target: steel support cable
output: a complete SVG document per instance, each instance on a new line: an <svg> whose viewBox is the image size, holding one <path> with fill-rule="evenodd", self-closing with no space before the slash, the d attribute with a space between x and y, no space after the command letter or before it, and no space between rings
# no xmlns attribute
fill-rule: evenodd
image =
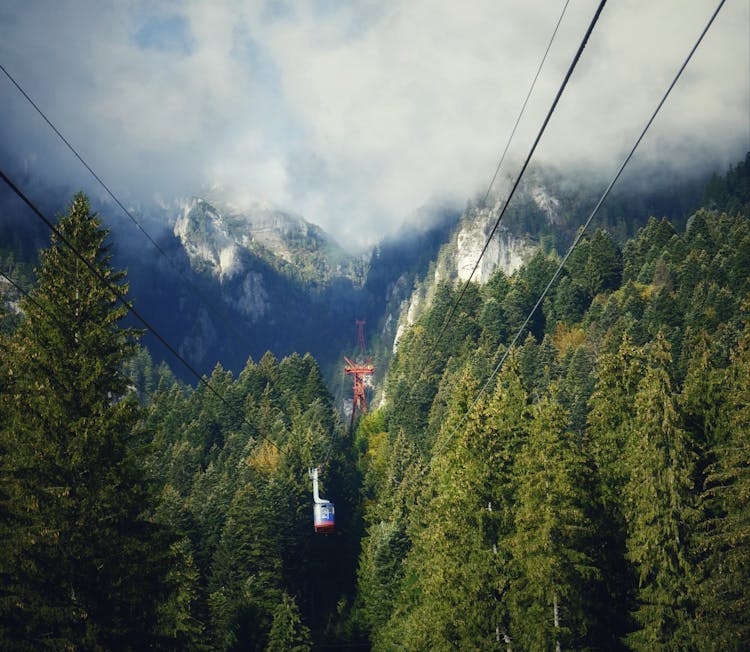
<svg viewBox="0 0 750 652"><path fill-rule="evenodd" d="M9 284L13 286L28 302L34 306L50 320L55 323L64 330L68 327L58 316L49 310L35 298L31 291L25 289L10 276L7 273L0 270L0 275L7 280ZM95 324L96 331L103 331L106 327L101 324ZM24 319L28 319L28 315L22 312Z"/></svg>
<svg viewBox="0 0 750 652"><path fill-rule="evenodd" d="M44 312L50 317L52 316L47 312L45 308L43 307L32 297L30 293L26 290L19 284L10 276L4 272L5 271L0 270L0 275L7 280L9 284L13 286L16 290L34 304L38 308L43 312Z"/></svg>
<svg viewBox="0 0 750 652"><path fill-rule="evenodd" d="M164 250L144 228L108 186L79 153L66 137L62 134L42 110L0 62L0 69L34 109L99 184L122 211L136 226L179 275L183 281L198 299L214 313L222 322L226 324L235 335L240 338L244 337L240 330L208 300L196 286L179 268ZM170 345L164 342L153 326L147 326L149 330L163 343L170 352L178 358L200 382L206 384L202 377L184 359L183 361ZM7 183L7 177L3 174L3 176ZM215 393L214 389L210 387L208 388ZM275 443L271 442L278 448Z"/></svg>
<svg viewBox="0 0 750 652"><path fill-rule="evenodd" d="M532 318L561 272L574 249L579 243L593 219L617 182L663 106L723 6L727 0L721 0L664 94L632 147L585 222L548 283L496 366L455 428L433 452L433 457L441 452L450 441L457 430L463 426L472 410L489 387L491 383L504 364L512 349L517 343ZM430 467L431 460L424 468L423 473Z"/></svg>
<svg viewBox="0 0 750 652"><path fill-rule="evenodd" d="M577 64L607 0L601 0L575 55L571 63L521 170L487 240L473 269L469 278L463 286L459 296L454 302L437 336L428 351L427 360L432 359L467 289L475 272L493 237L504 215L508 205L533 155L536 148ZM546 49L515 124L482 203L486 203L505 156L535 85L552 44L555 38L569 3L566 1L549 41ZM412 387L417 387L427 368L427 364L423 364L417 380ZM410 398L414 390L409 391Z"/></svg>
<svg viewBox="0 0 750 652"><path fill-rule="evenodd" d="M13 286L28 302L34 306L50 320L56 324L64 330L68 327L56 314L54 314L35 298L32 292L24 288L5 272L0 269L0 275L7 280L9 284ZM102 324L95 324L96 331L103 331L107 328ZM22 311L24 319L28 319L28 315ZM34 325L32 325L32 329L35 330Z"/></svg>
<svg viewBox="0 0 750 652"><path fill-rule="evenodd" d="M73 245L51 221L42 213L13 181L0 168L0 177L6 184L57 237L64 245L70 249L77 259L81 261L92 275L106 288L110 290L117 301L121 304L148 330L154 335L157 339L194 377L226 407L231 411L240 416L241 421L255 430L254 426L243 414L238 412L221 393L182 356L161 334L157 329L148 322L132 304L125 299L119 287L109 282ZM280 451L278 445L262 433L256 433L263 439L271 444Z"/></svg>
<svg viewBox="0 0 750 652"><path fill-rule="evenodd" d="M486 206L488 198L498 176L510 146L535 87L540 74L568 7L570 0L566 0L564 5L540 62L523 103L504 148L489 185L480 205L482 207ZM472 273L472 277L476 269L476 265Z"/></svg>
<svg viewBox="0 0 750 652"><path fill-rule="evenodd" d="M21 94L66 146L77 159L101 186L109 196L122 211L136 226L177 273L188 287L201 302L206 306L239 337L243 337L242 333L204 296L196 286L178 267L164 250L144 228L108 186L79 153L66 137L62 134L42 110L4 66L0 62L0 69Z"/></svg>
<svg viewBox="0 0 750 652"><path fill-rule="evenodd" d="M0 275L7 280L9 284L13 286L22 296L39 310L49 319L54 322L60 327L65 328L65 326L61 320L38 301L35 298L32 293L25 289L6 273L0 270ZM66 391L71 391L71 388L62 381L58 379L52 379L51 382L61 385ZM26 318L25 313L23 318Z"/></svg>
<svg viewBox="0 0 750 652"><path fill-rule="evenodd" d="M64 329L68 327L59 317L49 310L41 303L36 299L31 291L24 288L10 276L7 273L0 270L0 275L7 280L9 284L13 286L23 297L45 315L49 319ZM100 324L95 325L97 331L101 331L105 329L105 325ZM27 317L24 312L24 317Z"/></svg>
<svg viewBox="0 0 750 652"><path fill-rule="evenodd" d="M601 0L553 101L548 111L540 129L508 195L479 256L468 278L464 284L445 321L438 335L433 352L441 340L471 282L471 281L499 226L515 193L537 147L577 65L605 5L607 0Z"/></svg>

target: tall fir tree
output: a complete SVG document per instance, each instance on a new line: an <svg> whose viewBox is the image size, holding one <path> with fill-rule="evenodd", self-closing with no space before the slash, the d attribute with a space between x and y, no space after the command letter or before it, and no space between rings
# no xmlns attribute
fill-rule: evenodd
<svg viewBox="0 0 750 652"><path fill-rule="evenodd" d="M691 634L693 608L691 602L694 577L690 550L693 491L692 473L695 457L686 433L682 426L670 373L671 357L667 340L660 333L647 349L646 371L635 398L635 412L628 449L629 475L624 491L624 511L628 527L627 542L627 557L635 566L638 578L637 605L634 615L640 627L628 636L628 642L634 650L671 650L692 649Z"/></svg>
<svg viewBox="0 0 750 652"><path fill-rule="evenodd" d="M1 401L0 443L3 484L0 509L5 521L0 548L0 646L4 649L144 649L156 641L157 609L168 590L169 541L145 513L153 502L139 459L138 425L140 412L136 401L129 395L122 365L133 355L136 332L119 325L127 310L119 304L112 289L95 278L83 262L55 234L50 248L42 253L36 288L22 305L25 316L9 340L4 356ZM77 194L58 229L96 271L122 294L126 293L125 274L112 269L106 231L84 195Z"/></svg>
<svg viewBox="0 0 750 652"><path fill-rule="evenodd" d="M508 591L509 536L512 528L514 493L511 476L514 457L525 438L526 394L517 373L516 358L514 354L491 396L485 395L474 403L478 387L468 364L453 393L425 483L422 505L413 510L411 528L414 543L405 561L400 595L393 606L397 617L373 638L378 649L391 649L398 643L414 649L505 649L509 638ZM381 542L395 543L397 532L383 530ZM371 591L363 594L372 601L376 595Z"/></svg>
<svg viewBox="0 0 750 652"><path fill-rule="evenodd" d="M295 599L284 592L281 601L275 608L273 612L273 621L270 632L267 652L308 652L312 647L309 628L303 623Z"/></svg>
<svg viewBox="0 0 750 652"><path fill-rule="evenodd" d="M606 625L616 640L634 628L630 614L634 607L636 581L632 566L626 558L627 524L622 497L630 471L626 452L635 415L634 398L645 372L644 354L641 348L634 345L627 332L621 337L619 346L615 352L602 354L598 361L596 388L589 401L586 436L593 455L602 509L597 519L601 536L599 542L603 555L603 577L610 607Z"/></svg>
<svg viewBox="0 0 750 652"><path fill-rule="evenodd" d="M750 431L750 332L746 323L746 329L726 375L725 389L726 407L716 420L722 422L729 435L717 443L713 452L716 460L709 468L706 490L702 497L702 507L706 518L700 544L704 557L701 566L702 581L698 589L698 603L699 647L713 650L750 650L750 445L748 438Z"/></svg>
<svg viewBox="0 0 750 652"><path fill-rule="evenodd" d="M519 375L517 350L512 350L497 380L494 391L484 414L480 415L484 421L483 436L476 442L478 453L484 457L484 469L493 471L481 476L482 489L487 500L487 510L483 512L482 527L485 539L491 544L498 570L495 576L495 634L498 645L502 640L504 650L511 647L510 629L511 625L510 588L512 580L512 567L518 487L514 473L515 460L527 443L529 426L528 397Z"/></svg>
<svg viewBox="0 0 750 652"><path fill-rule="evenodd" d="M591 597L599 579L599 565L594 552L592 513L596 512L590 465L568 427L568 416L552 394L544 396L533 408L528 440L516 461L517 505L515 516L515 531L511 543L513 575L510 588L511 616L513 640L521 649L542 650L580 649L596 643L589 635L596 616Z"/></svg>
<svg viewBox="0 0 750 652"><path fill-rule="evenodd" d="M402 585L412 587L404 592L396 606L397 618L392 620L389 637L379 642L381 650L392 648L397 639L412 649L467 647L479 648L491 640L494 619L486 607L491 590L493 556L490 546L483 544L478 521L485 502L474 490L472 479L476 477L479 470L467 447L468 440L477 435L480 422L477 412L472 412L464 424L463 417L477 389L476 381L467 368L454 392L443 427L435 447L429 473L425 480L421 504L412 515L413 545L404 563L405 572ZM474 596L472 601L465 600L466 590Z"/></svg>

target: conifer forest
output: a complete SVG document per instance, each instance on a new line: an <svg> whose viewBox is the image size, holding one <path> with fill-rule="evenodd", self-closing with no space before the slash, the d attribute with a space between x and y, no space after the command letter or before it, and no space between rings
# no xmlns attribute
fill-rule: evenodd
<svg viewBox="0 0 750 652"><path fill-rule="evenodd" d="M560 263L562 254L544 245L511 276L498 269L486 284L462 284L446 280L435 287L428 309L404 332L369 408L351 423L337 404L316 359L303 351L278 360L270 351L235 374L218 364L204 381L187 384L139 343L144 329L129 316L128 275L112 263L111 236L83 193L73 197L33 270L20 267L32 290L2 305L0 317L0 648L4 650L529 650L737 651L750 649L750 156L707 185L699 208L673 221L657 216L617 216L642 220L633 237L619 237L603 222L582 237L536 312L530 312ZM320 465L321 491L336 507L336 534L313 533L310 468Z"/></svg>

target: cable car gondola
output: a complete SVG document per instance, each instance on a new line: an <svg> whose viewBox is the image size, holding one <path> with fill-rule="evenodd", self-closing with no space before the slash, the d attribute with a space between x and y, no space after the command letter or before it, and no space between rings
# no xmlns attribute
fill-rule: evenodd
<svg viewBox="0 0 750 652"><path fill-rule="evenodd" d="M322 534L335 532L335 512L333 503L319 497L318 482L318 475L319 467L310 470L309 474L313 481L313 497L314 503L313 507L314 523L314 532Z"/></svg>

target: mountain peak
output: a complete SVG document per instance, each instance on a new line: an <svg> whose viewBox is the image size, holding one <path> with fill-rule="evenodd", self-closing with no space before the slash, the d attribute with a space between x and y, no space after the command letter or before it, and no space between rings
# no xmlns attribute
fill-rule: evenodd
<svg viewBox="0 0 750 652"><path fill-rule="evenodd" d="M358 280L357 259L350 257L319 227L292 213L287 212L267 202L250 199L240 201L221 187L215 186L204 194L179 201L173 229L195 268L209 271L220 279L230 278L243 271L243 262L249 255L261 259L281 273L315 285L325 285L338 275Z"/></svg>

